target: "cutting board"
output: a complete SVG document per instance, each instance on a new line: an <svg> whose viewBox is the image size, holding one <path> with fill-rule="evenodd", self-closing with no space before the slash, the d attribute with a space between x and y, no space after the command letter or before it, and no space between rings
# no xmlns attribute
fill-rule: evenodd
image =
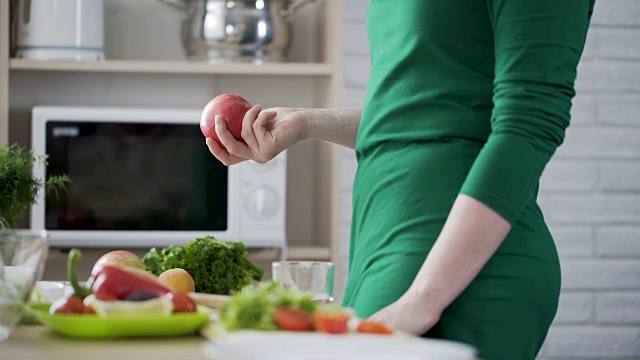
<svg viewBox="0 0 640 360"><path fill-rule="evenodd" d="M230 296L226 295L211 294L195 292L190 292L189 295L197 304L213 308L219 308L230 299Z"/></svg>

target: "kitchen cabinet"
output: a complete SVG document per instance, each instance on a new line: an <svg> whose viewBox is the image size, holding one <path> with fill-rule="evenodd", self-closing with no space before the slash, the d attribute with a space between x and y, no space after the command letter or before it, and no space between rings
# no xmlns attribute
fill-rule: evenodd
<svg viewBox="0 0 640 360"><path fill-rule="evenodd" d="M12 58L10 48L10 29L9 0L0 0L0 144L17 142L29 146L30 112L33 105L79 105L201 108L207 100L221 92L240 93L251 101L265 106L340 107L343 81L342 49L342 0L318 0L300 9L294 16L294 35L289 61L280 63L264 63L260 65L244 63L214 64L186 61L179 37L180 14L156 0L131 1L127 0L105 0L105 48L106 60L97 62L39 61ZM338 229L340 204L338 184L339 156L334 146L315 141L305 141L289 151L287 228L290 258L305 259L340 259Z"/></svg>

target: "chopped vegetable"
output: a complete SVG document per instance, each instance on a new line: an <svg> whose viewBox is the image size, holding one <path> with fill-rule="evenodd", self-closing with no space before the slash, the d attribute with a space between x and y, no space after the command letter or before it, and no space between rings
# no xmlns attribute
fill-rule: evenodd
<svg viewBox="0 0 640 360"><path fill-rule="evenodd" d="M327 311L318 310L312 314L313 324L316 331L323 332L331 334L345 334L348 330L348 323L350 316L343 312Z"/></svg>
<svg viewBox="0 0 640 360"><path fill-rule="evenodd" d="M365 319L359 323L356 331L359 333L380 334L392 334L395 332L391 328L381 323Z"/></svg>
<svg viewBox="0 0 640 360"><path fill-rule="evenodd" d="M298 309L294 309L286 307L282 307L275 310L273 315L275 323L281 328L285 330L292 331L308 331L313 329L313 324L310 315L303 311Z"/></svg>
<svg viewBox="0 0 640 360"><path fill-rule="evenodd" d="M197 305L195 302L187 293L170 293L165 296L173 302L175 312L195 312L197 309Z"/></svg>
<svg viewBox="0 0 640 360"><path fill-rule="evenodd" d="M83 303L83 299L77 296L70 296L72 297L59 299L53 304L52 304L49 310L50 314L54 315L59 314L81 314L85 312L85 306Z"/></svg>
<svg viewBox="0 0 640 360"><path fill-rule="evenodd" d="M198 292L227 295L238 291L247 285L251 284L252 279L259 281L263 275L263 270L249 260L244 244L237 242L228 242L220 241L211 236L207 236L202 238L198 238L184 246L170 246L160 250L153 248L143 257L145 269L159 275L167 270L175 268L182 268L190 274L195 283L195 290Z"/></svg>
<svg viewBox="0 0 640 360"><path fill-rule="evenodd" d="M251 329L256 330L279 330L280 328L273 317L276 309L283 308L296 309L304 312L309 315L315 311L318 305L313 299L311 295L292 288L283 288L277 282L269 281L260 284L256 287L248 286L232 296L230 300L221 308L220 316L223 327L229 330Z"/></svg>
<svg viewBox="0 0 640 360"><path fill-rule="evenodd" d="M96 299L94 296L89 296L84 301L86 305L93 309L96 315L100 317L136 316L147 315L153 315L168 316L172 315L174 308L172 301L166 297L159 297L143 301L104 301Z"/></svg>

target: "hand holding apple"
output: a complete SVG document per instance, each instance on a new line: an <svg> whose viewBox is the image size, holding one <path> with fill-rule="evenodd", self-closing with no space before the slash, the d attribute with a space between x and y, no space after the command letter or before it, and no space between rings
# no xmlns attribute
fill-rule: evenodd
<svg viewBox="0 0 640 360"><path fill-rule="evenodd" d="M236 140L246 143L241 136L243 118L245 114L252 106L248 101L239 95L229 94L222 94L215 97L207 103L201 115L200 128L205 137L214 139L223 149L224 147L215 130L215 117L220 116L226 123L228 129Z"/></svg>

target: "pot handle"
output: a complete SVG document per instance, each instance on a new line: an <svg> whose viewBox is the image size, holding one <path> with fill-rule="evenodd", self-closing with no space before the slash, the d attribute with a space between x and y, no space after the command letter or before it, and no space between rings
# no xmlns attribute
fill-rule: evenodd
<svg viewBox="0 0 640 360"><path fill-rule="evenodd" d="M316 1L314 0L301 0L294 2L285 10L284 9L283 15L289 20L294 14L297 10L306 5L310 3Z"/></svg>
<svg viewBox="0 0 640 360"><path fill-rule="evenodd" d="M183 1L179 0L158 0L158 1L175 9L180 11L184 11L187 10L187 6Z"/></svg>

